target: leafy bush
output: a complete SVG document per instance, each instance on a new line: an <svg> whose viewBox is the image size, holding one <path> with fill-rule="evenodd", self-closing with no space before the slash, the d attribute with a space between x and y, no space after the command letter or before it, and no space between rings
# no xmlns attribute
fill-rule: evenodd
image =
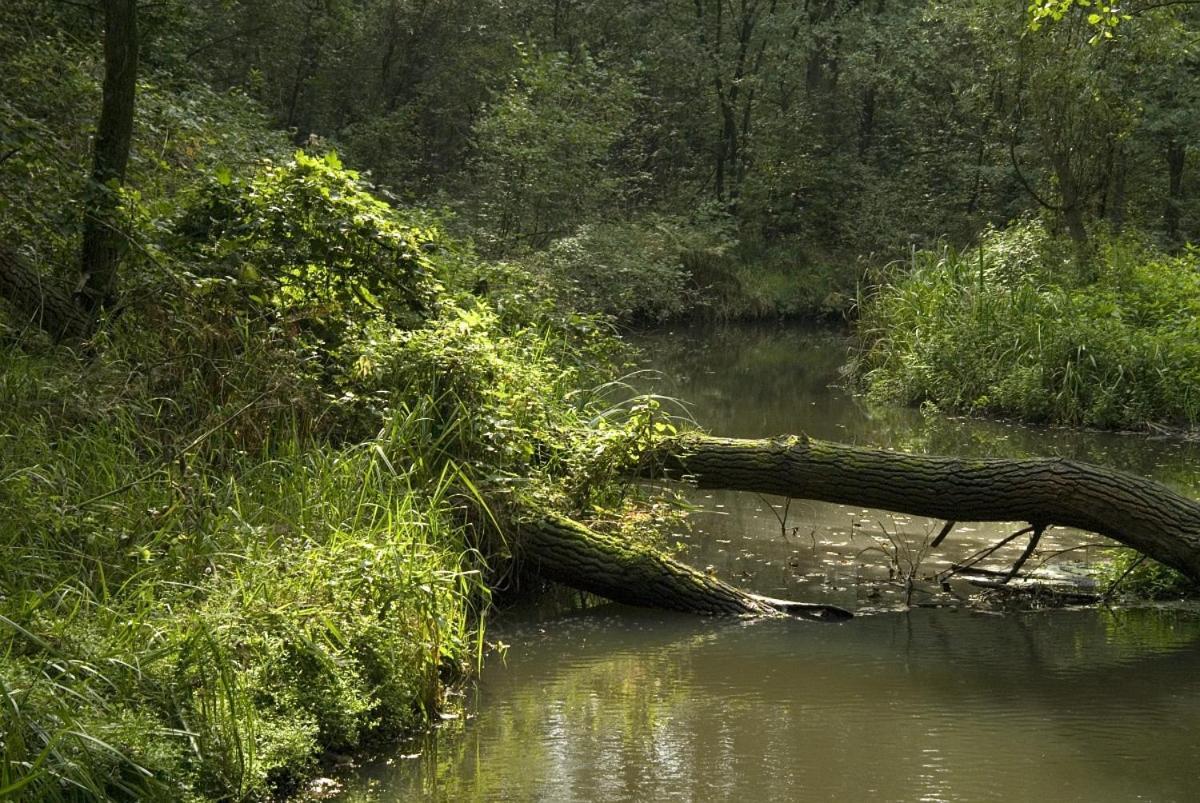
<svg viewBox="0 0 1200 803"><path fill-rule="evenodd" d="M684 314L700 303L704 290L694 284L689 266L705 255L720 257L728 243L721 228L707 224L694 224L678 219L653 217L633 222L592 224L581 225L572 235L553 242L546 251L530 259L531 268L556 288L560 304L572 309L602 312L623 320L660 321Z"/></svg>
<svg viewBox="0 0 1200 803"><path fill-rule="evenodd" d="M1200 419L1197 359L1200 354L1200 281L1194 251L1170 258L1134 241L1111 241L1101 249L1091 278L1084 278L1061 256L1065 249L1030 223L987 234L977 249L961 252L949 247L915 253L909 265L893 267L891 277L866 304L859 327L860 347L855 369L875 396L911 403L929 399L944 408L1015 416L1029 420L1114 428L1144 426L1148 421L1193 425Z"/></svg>
<svg viewBox="0 0 1200 803"><path fill-rule="evenodd" d="M355 313L374 312L400 324L413 324L430 308L440 288L426 252L437 248L438 233L402 220L396 210L373 196L355 172L344 169L333 151L318 159L299 151L290 162L277 166L268 163L249 179L235 178L228 169L219 168L180 228L184 235L196 241L195 256L210 272L240 279L254 300L269 302L295 319L327 323Z"/></svg>

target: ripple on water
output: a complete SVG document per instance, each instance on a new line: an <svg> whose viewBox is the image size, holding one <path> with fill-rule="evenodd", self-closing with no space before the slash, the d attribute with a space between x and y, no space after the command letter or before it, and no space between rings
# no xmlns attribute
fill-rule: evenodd
<svg viewBox="0 0 1200 803"><path fill-rule="evenodd" d="M611 607L566 617L543 632L514 629L499 636L512 644L505 663L491 662L481 682L478 717L462 731L434 738L436 760L371 770L395 801L419 794L447 800L743 800L1015 800L1048 797L1055 800L1187 800L1200 779L1195 760L1200 751L1200 616L1188 611L1057 611L998 617L939 609L865 617L834 627L794 621L718 622Z"/></svg>

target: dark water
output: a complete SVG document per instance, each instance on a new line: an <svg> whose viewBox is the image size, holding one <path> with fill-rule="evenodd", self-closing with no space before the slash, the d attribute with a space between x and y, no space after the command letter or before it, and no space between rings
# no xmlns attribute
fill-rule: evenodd
<svg viewBox="0 0 1200 803"><path fill-rule="evenodd" d="M903 575L915 578L911 603L948 601L926 577L1019 525L962 526L935 556L923 546L940 523L849 508L733 494L694 494L697 527L677 537L689 545L687 559L755 590L847 605L865 614L841 626L793 621L721 621L610 606L575 612L525 610L492 627L488 637L509 644L504 660L492 654L463 720L450 721L420 742L359 771L346 799L436 800L652 801L656 800L1187 801L1200 799L1200 615L1180 608L1055 610L997 615L963 607L907 608ZM1152 475L1194 494L1195 446L1130 436L1021 428L999 424L924 417L917 411L870 407L835 387L846 344L833 335L792 330L735 328L659 334L646 342L664 376L639 380L643 387L692 400L691 414L717 435L760 436L803 431L816 437L918 451L976 454L1062 454ZM1093 540L1083 534L1059 531L1030 563L1073 566L1099 558L1097 548L1073 548ZM1009 550L994 557L998 567L1013 559Z"/></svg>

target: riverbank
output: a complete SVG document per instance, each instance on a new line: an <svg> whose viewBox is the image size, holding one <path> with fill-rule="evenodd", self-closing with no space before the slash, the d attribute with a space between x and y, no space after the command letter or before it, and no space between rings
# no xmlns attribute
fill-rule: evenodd
<svg viewBox="0 0 1200 803"><path fill-rule="evenodd" d="M60 345L9 317L0 322L0 534L0 678L3 682L0 794L38 800L83 798L155 800L257 799L294 793L327 757L420 728L456 708L455 690L479 664L491 587L518 572L519 547L506 538L519 511L615 510L625 494L616 470L657 421L651 410L616 405L587 390L607 378L620 347L600 319L558 310L529 291L486 300L470 292L489 269L421 214L385 205L332 154L317 158L298 151L289 161L248 164L243 172L193 175L189 210L147 228L163 273L145 273L146 289L83 348Z"/></svg>
<svg viewBox="0 0 1200 803"><path fill-rule="evenodd" d="M1192 730L1167 728L1188 705L1200 623L1192 604L1027 611L1003 603L965 604L945 595L930 576L1018 529L1018 525L960 523L941 550L927 549L943 522L742 493L688 490L692 527L670 529L687 562L762 593L830 602L855 609L861 616L839 627L789 621L740 622L698 619L607 604L504 610L488 634L505 649L487 662L465 717L448 722L347 774L344 801L502 796L589 800L599 788L614 798L649 799L677 794L785 800L800 794L858 799L886 790L904 798L927 794L932 772L941 797L973 797L1001 787L1117 801L1131 789L1172 798L1190 776ZM690 324L642 334L635 340L647 356L638 390L690 401L686 413L717 435L760 437L803 431L819 438L927 453L988 456L1058 455L1151 475L1192 496L1200 494L1200 446L1189 442L923 414L920 410L875 403L853 392L840 372L852 341L839 330L760 324ZM1094 573L1112 557L1106 544L1082 533L1051 530L1031 564ZM1000 549L984 565L1007 569L1024 543ZM908 601L903 576L910 569L919 589ZM1123 757L1120 780L1105 772L1117 754ZM1135 747L1161 738L1171 733L1161 750ZM991 761L999 744L1007 761Z"/></svg>

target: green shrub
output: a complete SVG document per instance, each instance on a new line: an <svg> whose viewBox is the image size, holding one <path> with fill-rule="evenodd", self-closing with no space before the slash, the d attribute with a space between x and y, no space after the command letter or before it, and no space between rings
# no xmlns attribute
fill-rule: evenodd
<svg viewBox="0 0 1200 803"><path fill-rule="evenodd" d="M1176 570L1148 558L1134 550L1118 548L1112 550L1111 560L1102 566L1101 579L1106 585L1110 595L1122 594L1141 599L1168 600L1195 595L1198 586Z"/></svg>
<svg viewBox="0 0 1200 803"><path fill-rule="evenodd" d="M249 179L235 178L228 169L219 168L179 228L194 244L194 254L210 274L239 279L253 299L285 310L294 321L322 324L325 329L344 318L374 311L399 324L415 324L431 307L440 289L427 252L437 248L438 233L402 219L397 210L372 196L355 172L344 169L334 152L317 159L299 151L284 166L266 164Z"/></svg>
<svg viewBox="0 0 1200 803"><path fill-rule="evenodd" d="M961 252L949 247L915 253L910 264L893 268L889 279L866 304L859 326L860 342L855 369L874 396L910 403L931 400L943 408L1012 416L1028 420L1115 428L1142 427L1147 422L1194 425L1200 417L1196 355L1200 354L1200 284L1194 251L1170 258L1130 240L1105 243L1088 277L1061 257L1065 249L1031 223L987 234L977 249Z"/></svg>
<svg viewBox="0 0 1200 803"><path fill-rule="evenodd" d="M561 304L575 310L602 312L624 320L659 321L678 316L691 308L698 301L696 289L691 285L684 261L687 255L721 248L720 241L703 230L673 219L648 219L638 222L585 224L571 235L552 242L548 249L531 260L531 266L557 288Z"/></svg>

